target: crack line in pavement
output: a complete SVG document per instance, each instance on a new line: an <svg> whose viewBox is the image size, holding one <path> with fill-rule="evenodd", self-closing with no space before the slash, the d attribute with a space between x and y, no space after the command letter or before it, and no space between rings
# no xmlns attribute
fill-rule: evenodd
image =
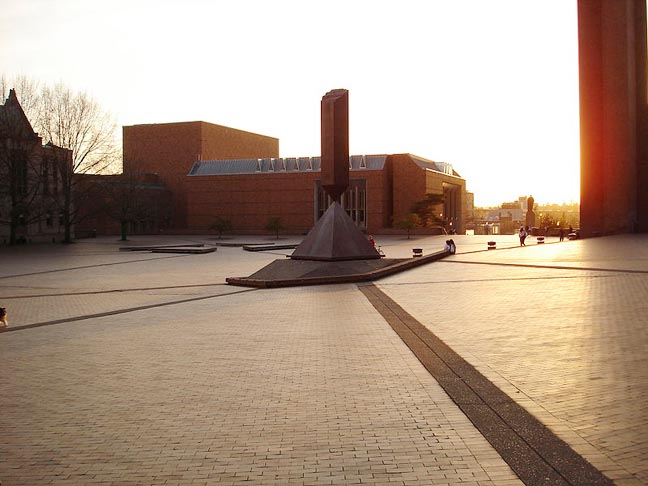
<svg viewBox="0 0 648 486"><path fill-rule="evenodd" d="M0 328L0 334L5 333L35 328L90 319L122 314L143 310L203 300L220 297L224 297L253 291L260 290L255 288L246 289L229 293L196 297L185 299L141 306L104 312L49 321L8 327Z"/></svg>
<svg viewBox="0 0 648 486"><path fill-rule="evenodd" d="M38 272L19 274L0 276L0 279L5 279L53 273L71 271L75 270L109 266L142 262L146 262L155 260L185 257L194 255L183 254L181 255L176 255L156 257L147 259L142 259L125 261L90 265L58 269L47 270Z"/></svg>
<svg viewBox="0 0 648 486"><path fill-rule="evenodd" d="M0 296L3 299L22 299L46 297L73 296L80 295L94 295L112 293L145 291L179 289L205 287L222 286L230 286L226 283L214 283L210 284L202 284L184 285L155 287L133 288L104 290L75 292L67 292L44 294L17 295L15 296ZM23 287L25 286L19 288L25 288L29 289L31 287Z"/></svg>
<svg viewBox="0 0 648 486"><path fill-rule="evenodd" d="M372 283L357 286L377 311L389 324L459 408L527 486L613 486L613 482L588 462L548 428L502 391L393 300Z"/></svg>

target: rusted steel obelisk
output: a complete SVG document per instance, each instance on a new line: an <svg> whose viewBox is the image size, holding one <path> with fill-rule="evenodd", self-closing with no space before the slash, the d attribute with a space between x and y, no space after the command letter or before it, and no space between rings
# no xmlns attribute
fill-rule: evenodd
<svg viewBox="0 0 648 486"><path fill-rule="evenodd" d="M331 261L360 260L380 258L379 254L340 204L340 200L349 185L349 132L348 89L335 89L325 94L321 102L321 186L334 201L290 257L293 259Z"/></svg>
<svg viewBox="0 0 648 486"><path fill-rule="evenodd" d="M329 92L322 98L321 105L321 178L322 186L327 193L334 201L339 203L341 196L347 189L349 182L349 148L348 107L348 90L342 89L337 89Z"/></svg>

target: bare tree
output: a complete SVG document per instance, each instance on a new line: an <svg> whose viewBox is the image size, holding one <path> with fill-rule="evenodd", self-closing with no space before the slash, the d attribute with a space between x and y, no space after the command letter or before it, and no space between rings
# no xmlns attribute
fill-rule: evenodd
<svg viewBox="0 0 648 486"><path fill-rule="evenodd" d="M9 96L11 88L15 90L18 99L25 115L36 132L38 132L42 108L42 90L39 83L25 76L21 75L10 77L3 74L0 77L0 98L5 101Z"/></svg>
<svg viewBox="0 0 648 486"><path fill-rule="evenodd" d="M93 180L94 185L97 190L94 205L99 200L97 210L106 214L120 225L120 234L123 241L128 239L129 229L139 224L151 227L163 227L170 219L171 209L170 194L164 185L160 184L157 179L151 180L151 175L143 173L137 169L132 169L117 175L96 177L90 176L81 176L84 178ZM129 167L137 167L137 164L130 163Z"/></svg>
<svg viewBox="0 0 648 486"><path fill-rule="evenodd" d="M41 87L38 83L23 76L9 77L2 75L0 79L0 93L7 96L11 88L15 87L20 99L23 112L34 131L46 142L72 151L72 164L57 164L57 179L61 182L62 194L51 201L57 205L57 212L62 215L64 230L64 242L71 242L73 225L79 222L82 215L80 208L84 201L91 198L92 194L81 194L88 184L80 184L78 175L85 174L114 173L119 163L120 151L115 139L116 125L111 115L102 109L96 101L84 93L77 93L60 83L52 87ZM5 164L9 163L7 150L5 147Z"/></svg>
<svg viewBox="0 0 648 486"><path fill-rule="evenodd" d="M98 174L106 171L117 163L119 158L119 149L115 141L116 124L110 114L102 110L97 102L84 93L75 93L60 83L52 88L44 87L40 101L41 106L38 129L42 137L57 146L72 150L72 170L63 170L60 175L63 185L63 196L60 200L60 211L63 215L64 233L64 242L70 242L72 237L72 226L80 221L83 213L78 203L92 195L81 193L86 186L81 184L77 175L82 174Z"/></svg>

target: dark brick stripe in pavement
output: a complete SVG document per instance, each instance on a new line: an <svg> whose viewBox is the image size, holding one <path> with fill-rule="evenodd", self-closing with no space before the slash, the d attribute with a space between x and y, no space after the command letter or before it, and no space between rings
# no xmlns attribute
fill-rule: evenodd
<svg viewBox="0 0 648 486"><path fill-rule="evenodd" d="M567 444L500 390L389 297L372 284L358 286L362 292L460 408L527 486L610 486L614 483L579 455Z"/></svg>
<svg viewBox="0 0 648 486"><path fill-rule="evenodd" d="M103 317L128 313L142 310L179 304L227 296L253 291L258 289L251 288L243 290L221 294L210 295L159 303L122 309L100 313L92 314L42 322L16 326L12 326L4 328L0 328L0 333L12 332L47 326Z"/></svg>

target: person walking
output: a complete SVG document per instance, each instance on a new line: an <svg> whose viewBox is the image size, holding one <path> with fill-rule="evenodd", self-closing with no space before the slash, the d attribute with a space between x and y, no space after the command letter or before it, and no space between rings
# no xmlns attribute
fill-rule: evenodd
<svg viewBox="0 0 648 486"><path fill-rule="evenodd" d="M525 240L528 234L524 227L520 227L519 233L520 245L521 246L526 246L525 244Z"/></svg>
<svg viewBox="0 0 648 486"><path fill-rule="evenodd" d="M559 228L559 240L560 242L564 241L564 232L565 232L564 228L560 227Z"/></svg>

